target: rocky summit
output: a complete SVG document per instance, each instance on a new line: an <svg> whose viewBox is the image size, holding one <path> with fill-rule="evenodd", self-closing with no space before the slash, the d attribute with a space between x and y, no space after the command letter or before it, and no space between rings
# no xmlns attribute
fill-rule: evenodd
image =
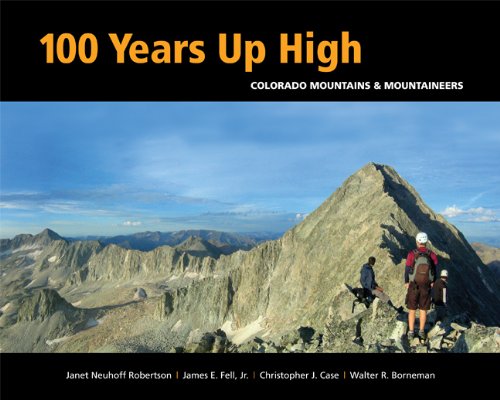
<svg viewBox="0 0 500 400"><path fill-rule="evenodd" d="M498 275L484 264L458 229L428 207L412 186L388 166L369 163L351 176L315 211L279 239L261 243L247 251L239 251L226 255L210 243L200 238L188 237L175 247L161 246L149 251L134 250L95 241L66 241L52 231L45 231L36 236L22 235L1 242L0 287L1 291L0 344L2 351L121 352L436 352L499 351L500 299L500 281ZM375 269L377 280L396 305L402 305L405 297L403 274L406 255L415 245L414 237L420 230L428 233L432 250L438 255L439 267L449 270L447 318L435 326L431 311L428 320L429 340L423 344L407 343L407 315L376 301L368 309L362 304L352 307L354 297L343 285L359 286L360 267L371 255L377 258Z"/></svg>

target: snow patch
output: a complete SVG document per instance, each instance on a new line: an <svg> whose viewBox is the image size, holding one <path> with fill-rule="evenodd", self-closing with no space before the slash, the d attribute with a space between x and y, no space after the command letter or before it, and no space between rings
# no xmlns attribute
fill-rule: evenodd
<svg viewBox="0 0 500 400"><path fill-rule="evenodd" d="M0 309L1 312L4 313L10 308L11 304L10 302L6 304L1 308Z"/></svg>
<svg viewBox="0 0 500 400"><path fill-rule="evenodd" d="M30 245L28 246L22 246L12 251L12 255L13 254L25 251L30 251L30 252L24 254L24 256L32 258L36 258L43 252L42 248L36 245ZM34 250L32 251L29 250Z"/></svg>
<svg viewBox="0 0 500 400"><path fill-rule="evenodd" d="M82 301L80 300L78 301L70 304L73 306L75 306L75 307L80 305Z"/></svg>
<svg viewBox="0 0 500 400"><path fill-rule="evenodd" d="M233 330L231 326L232 322L231 321L227 321L223 324L221 328L226 334L230 341L237 345L239 345L243 343L264 330L265 330L265 327L261 325L264 321L263 317L259 315L258 319L245 326L237 330Z"/></svg>
<svg viewBox="0 0 500 400"><path fill-rule="evenodd" d="M179 278L175 275L174 275L167 281L172 281L177 279Z"/></svg>
<svg viewBox="0 0 500 400"><path fill-rule="evenodd" d="M65 337L58 338L51 340L47 340L45 341L48 346L51 346L58 343L63 342L69 339L72 336L63 336Z"/></svg>
<svg viewBox="0 0 500 400"><path fill-rule="evenodd" d="M174 326L172 327L171 331L176 331L180 329L178 328L180 328L182 324L182 320L178 320Z"/></svg>
<svg viewBox="0 0 500 400"><path fill-rule="evenodd" d="M493 294L495 294L494 290L493 290L487 282L487 281L484 277L482 269L478 266L477 265L477 269L481 278L482 281L488 290Z"/></svg>
<svg viewBox="0 0 500 400"><path fill-rule="evenodd" d="M41 250L38 250L25 254L25 256L33 259L37 259L40 254L42 254L43 251Z"/></svg>
<svg viewBox="0 0 500 400"><path fill-rule="evenodd" d="M98 319L90 318L87 322L85 326L85 328L91 328L99 325L103 323L104 319L104 317L100 319Z"/></svg>
<svg viewBox="0 0 500 400"><path fill-rule="evenodd" d="M53 263L57 261L59 259L55 256L51 256L53 257L48 258L48 262Z"/></svg>
<svg viewBox="0 0 500 400"><path fill-rule="evenodd" d="M59 281L50 277L48 279L48 284L52 286L56 286L58 282Z"/></svg>
<svg viewBox="0 0 500 400"><path fill-rule="evenodd" d="M98 321L96 319L92 318L88 320L85 326L85 328L91 328L96 326L99 325Z"/></svg>
<svg viewBox="0 0 500 400"><path fill-rule="evenodd" d="M197 278L201 275L200 274L195 272L186 272L184 276L188 278L193 278L191 279Z"/></svg>
<svg viewBox="0 0 500 400"><path fill-rule="evenodd" d="M28 284L23 288L28 288L35 283L35 280L33 280Z"/></svg>
<svg viewBox="0 0 500 400"><path fill-rule="evenodd" d="M30 245L28 245L22 246L18 248L11 252L14 253L15 253L23 251L32 250L37 250L41 248L38 245L34 244Z"/></svg>
<svg viewBox="0 0 500 400"><path fill-rule="evenodd" d="M44 277L40 277L33 280L24 287L24 288L28 288L34 286L32 285L36 285L36 287L43 287L48 285L49 283L49 279Z"/></svg>

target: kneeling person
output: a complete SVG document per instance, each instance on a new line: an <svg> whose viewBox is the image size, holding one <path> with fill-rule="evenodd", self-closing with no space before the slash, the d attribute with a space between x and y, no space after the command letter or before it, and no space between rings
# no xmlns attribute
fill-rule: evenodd
<svg viewBox="0 0 500 400"><path fill-rule="evenodd" d="M378 284L375 279L375 273L372 267L375 265L376 259L375 257L369 257L368 263L363 265L361 269L361 273L360 282L363 288L368 291L374 296L378 297L381 301L387 304L393 308L400 313L403 311L402 307L397 308L393 304L390 298Z"/></svg>

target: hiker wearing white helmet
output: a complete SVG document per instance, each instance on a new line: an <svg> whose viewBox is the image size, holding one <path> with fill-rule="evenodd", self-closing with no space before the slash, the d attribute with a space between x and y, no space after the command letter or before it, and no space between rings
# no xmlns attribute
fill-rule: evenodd
<svg viewBox="0 0 500 400"><path fill-rule="evenodd" d="M425 232L421 232L417 234L416 239L417 244L421 244L425 245L427 243L428 239L428 237L426 233Z"/></svg>
<svg viewBox="0 0 500 400"><path fill-rule="evenodd" d="M442 270L439 279L435 283L433 287L433 302L435 306L436 312L436 322L441 321L445 318L447 309L447 290L448 270Z"/></svg>
<svg viewBox="0 0 500 400"><path fill-rule="evenodd" d="M407 290L406 303L409 311L408 320L409 329L408 334L408 339L412 340L414 336L414 327L417 307L419 310L419 335L422 340L426 340L427 336L425 330L425 326L427 315L427 310L429 310L431 302L431 289L436 278L436 269L438 262L436 254L427 248L428 240L428 235L424 232L419 232L416 236L416 242L417 248L409 252L407 257L404 277Z"/></svg>

